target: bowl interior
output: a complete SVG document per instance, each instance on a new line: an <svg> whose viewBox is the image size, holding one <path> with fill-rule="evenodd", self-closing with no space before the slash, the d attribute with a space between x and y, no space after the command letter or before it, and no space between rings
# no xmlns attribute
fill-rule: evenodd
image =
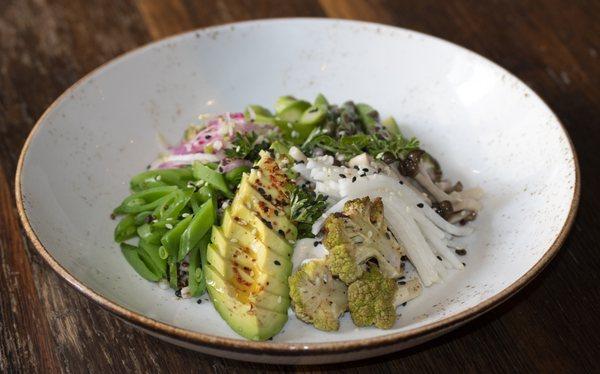
<svg viewBox="0 0 600 374"><path fill-rule="evenodd" d="M566 220L573 199L576 179L574 157L567 137L554 115L530 89L504 70L473 53L443 41L406 30L363 23L302 19L253 22L217 27L168 39L128 54L92 73L58 100L44 116L32 137L24 159L20 182L25 213L37 238L53 258L84 286L127 309L168 324L198 332L237 338L209 304L177 299L172 291L165 291L138 277L125 261L111 236L116 222L109 219L110 212L128 192L128 179L146 166L159 151L157 133L177 142L184 128L200 114L239 111L252 102L270 107L278 96L288 94L311 99L320 91L335 103L350 99L369 103L385 115L395 115L407 134L418 136L424 147L440 160L447 176L466 185L485 188L484 209L474 224L478 231L467 240L466 270L451 273L444 283L426 289L421 297L398 310L402 314L393 330L356 329L346 315L339 333L323 333L296 320L292 314L283 332L275 337L276 342L324 342L366 338L409 330L460 313L493 297L528 272L552 245Z"/></svg>

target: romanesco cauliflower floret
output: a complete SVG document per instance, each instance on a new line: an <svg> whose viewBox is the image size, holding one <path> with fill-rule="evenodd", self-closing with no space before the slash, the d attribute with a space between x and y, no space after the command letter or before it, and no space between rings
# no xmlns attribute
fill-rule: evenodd
<svg viewBox="0 0 600 374"><path fill-rule="evenodd" d="M327 263L332 273L348 285L360 277L366 269L366 261L375 258L384 275L389 278L397 278L403 274L402 262L401 258L406 253L388 230L383 215L383 203L379 197L371 201L369 197L347 201L342 212L330 215L325 222L324 229L325 234L324 243L330 253L327 258Z"/></svg>
<svg viewBox="0 0 600 374"><path fill-rule="evenodd" d="M379 328L386 329L391 328L394 324L397 318L396 311L396 307L405 302L418 296L421 291L421 286L417 278L399 285L396 279L386 278L375 265L371 265L362 275L359 279L352 283L348 288L348 298L350 313L353 321L355 325L361 327L374 325Z"/></svg>
<svg viewBox="0 0 600 374"><path fill-rule="evenodd" d="M293 275L289 277L290 295L292 302L292 306L298 318L308 323L311 323L318 329L326 331L335 331L339 329L339 317L348 309L347 292L347 288L344 283L334 278L326 265L324 260L316 259L303 264L299 268Z"/></svg>

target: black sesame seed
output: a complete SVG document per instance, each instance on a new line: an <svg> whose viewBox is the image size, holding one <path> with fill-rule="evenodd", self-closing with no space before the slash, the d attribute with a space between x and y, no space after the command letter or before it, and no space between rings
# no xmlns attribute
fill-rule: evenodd
<svg viewBox="0 0 600 374"><path fill-rule="evenodd" d="M467 253L466 249L456 249L455 252L457 255L463 256L467 254Z"/></svg>
<svg viewBox="0 0 600 374"><path fill-rule="evenodd" d="M398 281L398 284L400 285L404 285L407 283L404 281Z"/></svg>
<svg viewBox="0 0 600 374"><path fill-rule="evenodd" d="M319 241L314 241L313 246L316 247L319 245Z"/></svg>
<svg viewBox="0 0 600 374"><path fill-rule="evenodd" d="M401 256L401 261L407 261L408 259L409 258L405 255L402 255L404 256Z"/></svg>
<svg viewBox="0 0 600 374"><path fill-rule="evenodd" d="M402 186L404 184L403 181L400 180L399 182Z"/></svg>
<svg viewBox="0 0 600 374"><path fill-rule="evenodd" d="M346 175L344 174L339 174L340 178L346 178Z"/></svg>
<svg viewBox="0 0 600 374"><path fill-rule="evenodd" d="M202 299L198 299L197 302L199 304L203 303L202 302Z"/></svg>
<svg viewBox="0 0 600 374"><path fill-rule="evenodd" d="M462 262L463 266L466 266L466 263L463 262L463 264Z"/></svg>
<svg viewBox="0 0 600 374"><path fill-rule="evenodd" d="M439 261L442 261L442 257L438 256L436 256Z"/></svg>
<svg viewBox="0 0 600 374"><path fill-rule="evenodd" d="M360 168L359 167L355 165L353 168L356 170L360 170Z"/></svg>
<svg viewBox="0 0 600 374"><path fill-rule="evenodd" d="M404 280L405 278L405 276L402 276L397 279L401 280Z"/></svg>
<svg viewBox="0 0 600 374"><path fill-rule="evenodd" d="M285 232L281 229L280 230L279 228L278 233L283 236L285 235Z"/></svg>
<svg viewBox="0 0 600 374"><path fill-rule="evenodd" d="M401 304L403 307L407 305L407 302L405 302Z"/></svg>
<svg viewBox="0 0 600 374"><path fill-rule="evenodd" d="M179 298L183 297L181 295L181 289L179 289L175 291L175 296Z"/></svg>
<svg viewBox="0 0 600 374"><path fill-rule="evenodd" d="M362 170L363 172L367 172L370 170L367 168L363 168Z"/></svg>
<svg viewBox="0 0 600 374"><path fill-rule="evenodd" d="M207 139L211 139L212 136L210 135L206 135L205 138Z"/></svg>
<svg viewBox="0 0 600 374"><path fill-rule="evenodd" d="M424 204L423 203L419 203L418 202L417 207L422 208L424 207Z"/></svg>
<svg viewBox="0 0 600 374"><path fill-rule="evenodd" d="M149 163L146 167L146 170L148 170L152 167L151 166Z"/></svg>
<svg viewBox="0 0 600 374"><path fill-rule="evenodd" d="M278 260L274 260L274 263L276 266L280 266L281 264Z"/></svg>
<svg viewBox="0 0 600 374"><path fill-rule="evenodd" d="M352 182L354 182L358 179L357 178L355 175L352 179Z"/></svg>
<svg viewBox="0 0 600 374"><path fill-rule="evenodd" d="M110 214L110 219L112 220L116 219L116 215L113 213Z"/></svg>

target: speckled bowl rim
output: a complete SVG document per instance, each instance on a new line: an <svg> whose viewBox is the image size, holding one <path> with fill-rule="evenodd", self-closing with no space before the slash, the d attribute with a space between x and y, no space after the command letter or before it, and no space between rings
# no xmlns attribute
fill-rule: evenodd
<svg viewBox="0 0 600 374"><path fill-rule="evenodd" d="M123 307L98 294L74 277L60 264L54 258L41 242L32 227L24 208L21 181L23 165L30 144L48 114L78 86L108 66L124 61L126 57L174 40L187 37L197 32L214 32L233 27L246 27L263 23L306 21L350 24L406 31L445 43L474 54L508 74L514 77L510 72L484 57L458 45L436 37L403 28L375 23L325 18L277 18L275 19L257 20L225 24L182 33L135 48L101 65L80 79L63 93L49 106L36 123L25 141L17 165L15 180L15 193L18 212L26 233L37 251L57 274L77 290L104 308L128 322L173 339L207 347L250 354L295 356L302 355L312 356L368 350L411 341L425 341L428 337L438 335L454 326L459 326L499 305L517 292L538 275L556 254L565 240L575 218L580 199L580 171L578 159L571 139L564 126L543 100L519 79L515 77L521 83L550 110L568 140L573 159L576 178L569 213L560 231L554 241L537 263L518 279L497 294L462 312L446 317L439 321L405 331L366 339L319 343L292 343L260 342L210 335L181 328L152 319Z"/></svg>

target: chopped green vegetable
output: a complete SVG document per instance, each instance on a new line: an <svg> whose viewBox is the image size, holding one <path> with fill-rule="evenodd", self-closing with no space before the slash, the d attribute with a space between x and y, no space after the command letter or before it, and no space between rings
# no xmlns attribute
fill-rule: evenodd
<svg viewBox="0 0 600 374"><path fill-rule="evenodd" d="M152 271L142 260L139 255L138 248L134 246L125 243L121 243L121 250L124 256L127 261L134 269L137 273L145 279L152 281L158 281L160 278L160 276Z"/></svg>
<svg viewBox="0 0 600 374"><path fill-rule="evenodd" d="M317 194L306 187L302 186L296 186L294 190L292 191L290 199L291 203L291 219L297 225L299 238L308 237L312 237L311 228L313 223L320 218L323 213L327 208L327 198L321 194Z"/></svg>
<svg viewBox="0 0 600 374"><path fill-rule="evenodd" d="M234 197L228 186L223 175L217 171L211 169L198 161L193 164L193 173L196 178L204 181L213 187L222 192L225 196L229 198Z"/></svg>

